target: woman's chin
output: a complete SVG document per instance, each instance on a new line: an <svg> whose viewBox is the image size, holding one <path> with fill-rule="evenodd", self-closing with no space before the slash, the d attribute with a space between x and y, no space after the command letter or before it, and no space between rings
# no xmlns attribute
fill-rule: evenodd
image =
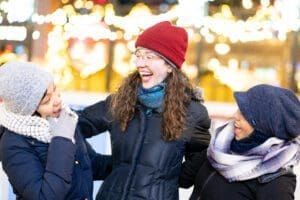
<svg viewBox="0 0 300 200"><path fill-rule="evenodd" d="M56 112L52 113L51 117L55 118L59 117L61 111Z"/></svg>

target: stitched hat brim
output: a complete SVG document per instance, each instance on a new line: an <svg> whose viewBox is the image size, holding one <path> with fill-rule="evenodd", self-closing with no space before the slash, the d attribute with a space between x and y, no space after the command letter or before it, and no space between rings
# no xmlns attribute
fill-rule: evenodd
<svg viewBox="0 0 300 200"><path fill-rule="evenodd" d="M251 113L251 108L250 101L246 92L234 92L234 96L240 110L242 114L248 122L250 124L251 124L254 128L256 124L254 119Z"/></svg>

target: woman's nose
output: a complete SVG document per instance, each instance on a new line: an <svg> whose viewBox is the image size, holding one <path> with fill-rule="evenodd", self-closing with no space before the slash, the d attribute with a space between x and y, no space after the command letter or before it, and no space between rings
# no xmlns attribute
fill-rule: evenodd
<svg viewBox="0 0 300 200"><path fill-rule="evenodd" d="M144 59L138 58L135 60L135 64L137 68L145 67L146 65L146 63Z"/></svg>
<svg viewBox="0 0 300 200"><path fill-rule="evenodd" d="M239 118L239 112L237 110L233 115L234 120L238 120Z"/></svg>
<svg viewBox="0 0 300 200"><path fill-rule="evenodd" d="M55 97L54 104L55 106L60 105L62 101L61 96L60 94L57 94L56 99Z"/></svg>

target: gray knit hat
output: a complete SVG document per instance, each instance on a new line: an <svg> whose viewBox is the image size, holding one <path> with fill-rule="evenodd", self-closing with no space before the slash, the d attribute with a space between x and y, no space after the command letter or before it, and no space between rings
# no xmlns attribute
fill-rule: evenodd
<svg viewBox="0 0 300 200"><path fill-rule="evenodd" d="M53 82L53 78L50 73L47 72L32 63L26 62L12 61L0 66L0 96L4 101L4 105L7 110L14 113L24 115L32 115L36 110L41 100L49 85Z"/></svg>

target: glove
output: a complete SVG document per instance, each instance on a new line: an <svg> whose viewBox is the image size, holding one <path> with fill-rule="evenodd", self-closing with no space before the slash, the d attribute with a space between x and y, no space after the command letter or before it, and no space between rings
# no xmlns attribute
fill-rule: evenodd
<svg viewBox="0 0 300 200"><path fill-rule="evenodd" d="M67 107L66 107L62 109L62 110L59 117L57 118L50 118L48 119L53 137L58 136L66 138L71 139L74 144L75 142L74 136L78 118L78 116L72 111Z"/></svg>

